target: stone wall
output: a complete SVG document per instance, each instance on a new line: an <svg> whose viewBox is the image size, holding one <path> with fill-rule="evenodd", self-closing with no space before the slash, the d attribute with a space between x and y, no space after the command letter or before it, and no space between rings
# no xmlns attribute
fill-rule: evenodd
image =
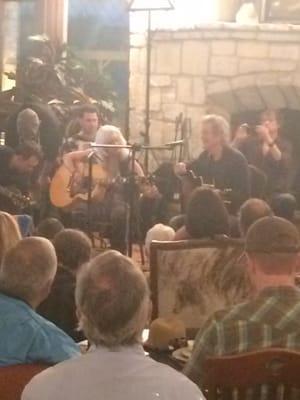
<svg viewBox="0 0 300 400"><path fill-rule="evenodd" d="M151 84L151 144L159 144L172 140L174 136L174 124L176 116L181 112L192 119L193 134L189 145L195 153L199 153L199 130L202 116L207 113L218 112L229 118L232 114L248 110L258 110L268 107L277 109L284 108L300 109L300 26L290 25L270 25L242 26L232 23L218 23L187 30L171 31L153 31L152 73ZM146 54L144 34L131 32L130 68L130 119L131 137L135 139L144 128Z"/></svg>

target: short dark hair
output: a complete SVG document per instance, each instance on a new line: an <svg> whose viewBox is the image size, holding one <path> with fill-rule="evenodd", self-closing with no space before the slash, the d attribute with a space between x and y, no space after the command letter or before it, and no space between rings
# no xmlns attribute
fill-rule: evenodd
<svg viewBox="0 0 300 400"><path fill-rule="evenodd" d="M83 118L84 114L89 113L89 114L93 114L95 113L99 118L99 113L97 108L93 105L89 104L87 104L79 107L78 112L78 116L79 118Z"/></svg>
<svg viewBox="0 0 300 400"><path fill-rule="evenodd" d="M58 260L58 263L72 270L76 271L80 266L89 261L91 257L92 246L90 240L86 234L78 230L71 229L67 229L58 233L55 237L53 242L56 252Z"/></svg>
<svg viewBox="0 0 300 400"><path fill-rule="evenodd" d="M262 218L272 216L273 214L271 208L265 201L258 199L253 198L246 201L241 207L239 213L239 224L241 233L243 236L246 235L250 227L257 221Z"/></svg>
<svg viewBox="0 0 300 400"><path fill-rule="evenodd" d="M215 236L222 235L229 235L229 215L223 201L220 196L215 190L208 188L198 188L193 192L187 208L186 223L186 230L191 237L196 239L209 238L213 239Z"/></svg>
<svg viewBox="0 0 300 400"><path fill-rule="evenodd" d="M274 195L271 199L271 206L275 216L283 218L289 221L293 221L295 217L295 213L297 208L297 202L296 197L289 193L281 193L283 194L278 194Z"/></svg>
<svg viewBox="0 0 300 400"><path fill-rule="evenodd" d="M41 148L37 143L33 142L23 142L25 143L19 145L15 150L15 154L22 157L23 159L27 160L32 157L36 157L40 162L43 158L43 153Z"/></svg>
<svg viewBox="0 0 300 400"><path fill-rule="evenodd" d="M50 240L53 240L56 235L61 231L64 229L64 224L63 226L62 222L55 218L49 218L42 220L38 225L34 235L46 238Z"/></svg>

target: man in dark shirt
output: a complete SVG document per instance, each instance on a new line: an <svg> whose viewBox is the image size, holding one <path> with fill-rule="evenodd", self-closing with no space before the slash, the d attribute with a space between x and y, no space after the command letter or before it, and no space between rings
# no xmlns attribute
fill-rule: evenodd
<svg viewBox="0 0 300 400"><path fill-rule="evenodd" d="M272 111L266 111L261 114L260 121L261 125L256 127L256 132L250 135L235 140L235 147L243 153L249 163L263 171L267 178L267 194L272 195L275 193L281 193L288 192L290 188L292 162L291 147L290 143L280 135L280 126L276 112Z"/></svg>
<svg viewBox="0 0 300 400"><path fill-rule="evenodd" d="M204 150L198 159L188 164L182 163L178 164L175 169L176 174L182 177L186 175L189 170L193 171L196 176L202 177L204 183L214 185L217 189L224 190L228 189L231 190L229 197L231 203L230 210L234 214L243 202L249 198L250 189L249 172L247 161L241 153L228 145L228 140L230 132L229 124L223 117L215 115L209 115L204 118L202 126L202 139Z"/></svg>
<svg viewBox="0 0 300 400"><path fill-rule="evenodd" d="M39 146L33 143L27 143L14 150L7 146L0 146L0 187L12 190L17 190L22 194L28 195L30 184L30 178L33 172L40 162L42 157L42 154ZM0 209L15 214L16 210L10 199L5 194L0 194Z"/></svg>

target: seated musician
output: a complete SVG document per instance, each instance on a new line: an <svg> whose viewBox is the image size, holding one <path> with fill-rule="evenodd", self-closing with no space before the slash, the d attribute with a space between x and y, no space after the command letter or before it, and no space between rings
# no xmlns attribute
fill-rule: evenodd
<svg viewBox="0 0 300 400"><path fill-rule="evenodd" d="M197 177L202 177L204 183L214 185L216 189L225 190L231 190L229 199L231 204L229 210L232 213L236 213L242 203L249 198L250 190L250 185L249 170L247 162L244 156L238 151L232 148L229 144L230 128L228 123L222 116L214 115L207 115L203 120L201 133L204 151L201 154L198 159L187 164L183 163L179 163L175 168L175 173L183 179L190 169Z"/></svg>
<svg viewBox="0 0 300 400"><path fill-rule="evenodd" d="M127 206L125 200L125 196L124 189L122 185L115 184L108 188L104 198L101 202L93 202L92 209L92 220L98 222L107 223L109 227L107 233L113 249L120 251L124 253L126 250L125 233L126 235L126 222ZM94 157L94 162L99 165L103 166L104 171L107 175L107 179L111 181L119 176L127 176L131 170L130 159L130 153L128 149L103 149L96 150ZM105 125L101 127L98 132L96 138L96 143L105 145L126 145L126 141L121 132L117 127ZM73 179L78 181L81 179L80 166L82 162L86 162L92 150L88 150L73 152L64 155L63 160L65 165L73 174ZM87 207L86 203L80 203L75 206L76 211L86 215ZM135 161L134 166L134 171L137 176L143 177L143 171L139 164Z"/></svg>
<svg viewBox="0 0 300 400"><path fill-rule="evenodd" d="M17 197L22 197L22 195L28 195L30 190L30 178L42 159L42 153L40 147L34 143L25 143L14 150L7 146L0 146L0 210L12 213L21 213L21 205L18 205ZM2 189L6 189L4 194Z"/></svg>

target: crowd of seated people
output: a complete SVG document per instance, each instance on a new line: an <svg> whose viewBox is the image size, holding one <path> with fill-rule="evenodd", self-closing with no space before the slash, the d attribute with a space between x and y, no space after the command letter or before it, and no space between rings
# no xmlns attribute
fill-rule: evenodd
<svg viewBox="0 0 300 400"><path fill-rule="evenodd" d="M299 324L300 296L295 284L300 248L300 239L297 227L296 202L292 194L286 193L291 151L279 134L279 124L274 113L263 114L256 136L241 132L231 147L229 139L229 126L221 116L209 116L204 119L202 136L204 151L195 162L176 165L175 172L181 181L190 170L204 177L204 186L193 190L181 215L170 221L169 225L155 224L146 235L146 252L150 256L151 241L214 240L221 237L241 238L246 244L241 268L246 268L256 295L248 301L213 315L197 335L192 357L182 374L145 356L142 346L142 332L150 321L151 310L149 289L144 275L132 260L115 251L108 251L93 258L92 242L84 232L63 227L68 218L45 218L34 227L32 221L0 211L0 367L24 364L41 363L51 367L33 380L24 391L23 400L95 399L100 392L105 399L125 399L162 397L168 399L202 399L203 365L206 357L241 353L273 346L299 350ZM65 141L61 154L75 173L78 160L86 160L87 154L86 146L92 138L100 143L125 144L125 139L116 127L106 126L98 130L99 122L94 107L85 107L80 114L81 133ZM19 179L26 172L27 177L41 160L41 155L37 147L24 139L16 152L2 148L9 177L0 175L0 183L8 179L14 181L14 173ZM100 161L107 164L115 176L130 169L127 152L105 150L100 153ZM121 217L110 229L113 247L124 253L124 242L118 240L123 236L125 216L123 212ZM121 190L107 199L103 212L116 217L113 203L125 210L124 194ZM161 201L156 188L152 188L145 204ZM82 356L78 342L88 338L89 352ZM253 181L264 179L265 192L254 188ZM134 167L139 176L143 178L143 171L137 163ZM224 195L229 188L230 201L224 201ZM268 174L271 180L270 185L266 185ZM253 164L250 171L247 161Z"/></svg>

